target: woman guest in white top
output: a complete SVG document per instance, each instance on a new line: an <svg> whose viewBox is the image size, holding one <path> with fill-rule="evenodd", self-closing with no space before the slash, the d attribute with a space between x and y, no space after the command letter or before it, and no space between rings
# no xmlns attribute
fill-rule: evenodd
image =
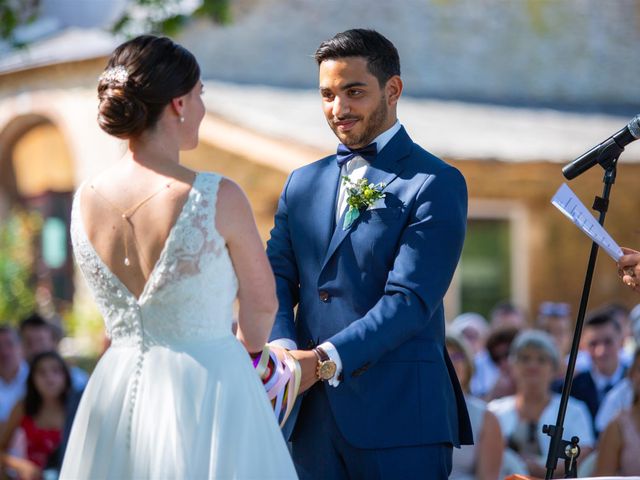
<svg viewBox="0 0 640 480"><path fill-rule="evenodd" d="M555 424L560 402L560 395L552 392L550 386L559 367L560 357L556 346L549 334L536 330L526 330L519 334L511 345L509 358L516 383L516 394L489 402L488 408L498 417L502 432L509 448L516 452L526 464L530 474L537 477L544 477L546 473L545 462L551 438L542 432L542 426ZM580 437L581 457L584 458L593 450L594 442L590 415L585 404L577 400L569 398L564 425L564 438ZM559 463L555 472L558 477L564 475L564 463Z"/></svg>
<svg viewBox="0 0 640 480"><path fill-rule="evenodd" d="M453 451L453 466L450 479L461 480L465 479L496 480L499 476L504 445L497 418L488 410L485 402L469 394L469 385L473 372L473 360L469 349L461 337L449 334L446 338L446 346L462 388L465 394L465 398L472 426L474 445L466 445Z"/></svg>

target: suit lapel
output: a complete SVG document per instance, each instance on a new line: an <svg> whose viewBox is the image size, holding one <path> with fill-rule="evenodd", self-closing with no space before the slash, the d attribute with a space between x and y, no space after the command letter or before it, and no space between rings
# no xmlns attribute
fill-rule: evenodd
<svg viewBox="0 0 640 480"><path fill-rule="evenodd" d="M385 183L385 189L395 180L402 169L403 164L401 160L410 154L412 147L412 143L403 126L383 149L378 156L373 164L368 167L364 176L371 183ZM335 226L322 266L322 271L339 246L359 222L360 217L353 222L346 230L342 227L346 210L346 208L339 221ZM335 219L335 207L336 200L331 210ZM334 196L334 200L337 195L337 182Z"/></svg>
<svg viewBox="0 0 640 480"><path fill-rule="evenodd" d="M315 199L310 202L310 218L317 219L315 220L317 238L320 244L319 252L325 252L335 228L335 217L337 193L339 184L340 170L335 161L335 156L331 156L319 171L315 182L317 186L316 195L312 195Z"/></svg>

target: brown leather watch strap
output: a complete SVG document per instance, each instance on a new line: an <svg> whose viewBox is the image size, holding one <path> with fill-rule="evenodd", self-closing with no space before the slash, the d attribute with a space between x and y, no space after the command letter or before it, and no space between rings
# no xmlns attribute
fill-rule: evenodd
<svg viewBox="0 0 640 480"><path fill-rule="evenodd" d="M322 347L315 347L313 350L320 362L322 362L330 360L330 357Z"/></svg>

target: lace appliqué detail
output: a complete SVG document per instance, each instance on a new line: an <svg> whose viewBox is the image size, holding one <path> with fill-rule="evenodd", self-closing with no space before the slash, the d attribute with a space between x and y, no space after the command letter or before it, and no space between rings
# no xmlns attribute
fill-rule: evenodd
<svg viewBox="0 0 640 480"><path fill-rule="evenodd" d="M167 285L186 277L200 274L203 263L208 264L211 259L219 257L225 247L224 241L215 228L215 203L217 196L218 182L207 181L201 190L192 189L190 202L185 205L185 210L178 219L172 232L171 247L164 250L158 262L155 275L149 278L148 291L157 292Z"/></svg>

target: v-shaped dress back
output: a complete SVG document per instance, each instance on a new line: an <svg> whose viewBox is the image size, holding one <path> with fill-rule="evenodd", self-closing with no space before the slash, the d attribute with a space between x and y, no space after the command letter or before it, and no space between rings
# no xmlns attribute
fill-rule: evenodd
<svg viewBox="0 0 640 480"><path fill-rule="evenodd" d="M220 177L214 174L198 174L139 299L112 273L93 248L83 225L79 192L74 198L71 229L75 258L103 317L111 346L97 364L81 400L69 440L61 474L61 479L142 478L146 479L205 478L264 479L296 478L295 471L262 384L255 373L247 353L232 334L233 307L238 283L225 242L215 228L216 203Z"/></svg>

